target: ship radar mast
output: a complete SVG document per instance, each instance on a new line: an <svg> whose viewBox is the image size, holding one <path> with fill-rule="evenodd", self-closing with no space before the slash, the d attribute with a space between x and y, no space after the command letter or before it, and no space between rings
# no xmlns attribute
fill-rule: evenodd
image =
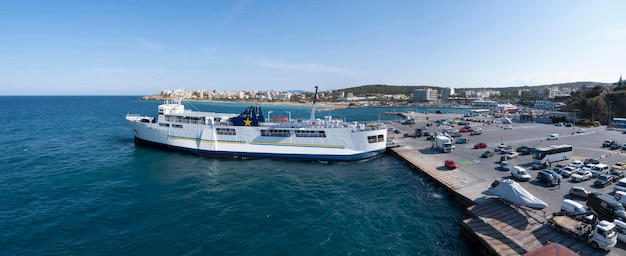
<svg viewBox="0 0 626 256"><path fill-rule="evenodd" d="M313 96L313 103L311 111L310 119L310 123L314 123L316 119L315 114L315 106L317 95L318 90L318 86L315 86L315 92Z"/></svg>

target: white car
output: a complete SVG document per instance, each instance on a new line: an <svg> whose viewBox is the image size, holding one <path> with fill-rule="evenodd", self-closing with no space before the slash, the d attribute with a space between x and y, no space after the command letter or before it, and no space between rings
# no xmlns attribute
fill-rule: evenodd
<svg viewBox="0 0 626 256"><path fill-rule="evenodd" d="M510 125L505 126L502 128L505 130L509 130L514 128Z"/></svg>
<svg viewBox="0 0 626 256"><path fill-rule="evenodd" d="M511 175L521 181L528 181L532 178L530 174L523 168L519 166L513 166L511 169Z"/></svg>
<svg viewBox="0 0 626 256"><path fill-rule="evenodd" d="M575 132L578 133L584 133L587 131L584 129L579 129Z"/></svg>
<svg viewBox="0 0 626 256"><path fill-rule="evenodd" d="M506 154L506 158L509 159L516 158L519 154L520 153L514 152L509 152Z"/></svg>
<svg viewBox="0 0 626 256"><path fill-rule="evenodd" d="M575 160L570 163L568 165L578 168L582 168L584 165L585 164L581 161L579 160Z"/></svg>
<svg viewBox="0 0 626 256"><path fill-rule="evenodd" d="M560 173L563 177L569 177L573 174L572 173L576 172L579 168L573 167L575 166L568 165L563 168Z"/></svg>
<svg viewBox="0 0 626 256"><path fill-rule="evenodd" d="M578 170L571 175L571 177L572 181L576 182L580 182L591 179L593 175L592 174L590 171L582 170Z"/></svg>
<svg viewBox="0 0 626 256"><path fill-rule="evenodd" d="M626 178L622 178L614 185L613 192L620 191L626 191Z"/></svg>

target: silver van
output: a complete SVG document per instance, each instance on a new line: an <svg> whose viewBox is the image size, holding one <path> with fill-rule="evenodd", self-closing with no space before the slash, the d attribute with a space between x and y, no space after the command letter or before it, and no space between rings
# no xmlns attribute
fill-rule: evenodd
<svg viewBox="0 0 626 256"><path fill-rule="evenodd" d="M591 172L593 177L597 177L602 174L608 174L610 169L610 168L608 165L604 164L596 164L595 166L591 167Z"/></svg>

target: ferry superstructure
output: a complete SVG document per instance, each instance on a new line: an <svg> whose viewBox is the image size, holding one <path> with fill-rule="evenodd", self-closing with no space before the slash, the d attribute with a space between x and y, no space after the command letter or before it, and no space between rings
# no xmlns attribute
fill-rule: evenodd
<svg viewBox="0 0 626 256"><path fill-rule="evenodd" d="M311 118L307 120L282 120L278 122L266 122L260 106L249 106L241 115L233 114L193 111L186 109L180 100L166 103L158 106L158 117L131 114L125 115L133 130L135 144L176 149L212 157L249 159L260 158L331 161L354 161L374 157L385 151L387 138L387 128L355 122L344 122L327 116L323 119L315 118L315 99L311 112Z"/></svg>

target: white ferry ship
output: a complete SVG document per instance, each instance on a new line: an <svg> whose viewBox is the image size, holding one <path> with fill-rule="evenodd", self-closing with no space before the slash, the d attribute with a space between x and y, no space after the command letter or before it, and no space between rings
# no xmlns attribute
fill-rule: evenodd
<svg viewBox="0 0 626 256"><path fill-rule="evenodd" d="M310 120L265 120L260 106L250 106L240 115L186 110L180 99L175 102L168 102L158 106L158 117L142 116L135 114L129 114L125 117L132 127L136 145L143 145L181 150L212 157L249 159L260 158L304 160L337 161L351 161L375 157L386 150L387 130L383 127L371 126L364 123L351 122L349 123L327 116L323 119L315 119L315 101L314 99Z"/></svg>

